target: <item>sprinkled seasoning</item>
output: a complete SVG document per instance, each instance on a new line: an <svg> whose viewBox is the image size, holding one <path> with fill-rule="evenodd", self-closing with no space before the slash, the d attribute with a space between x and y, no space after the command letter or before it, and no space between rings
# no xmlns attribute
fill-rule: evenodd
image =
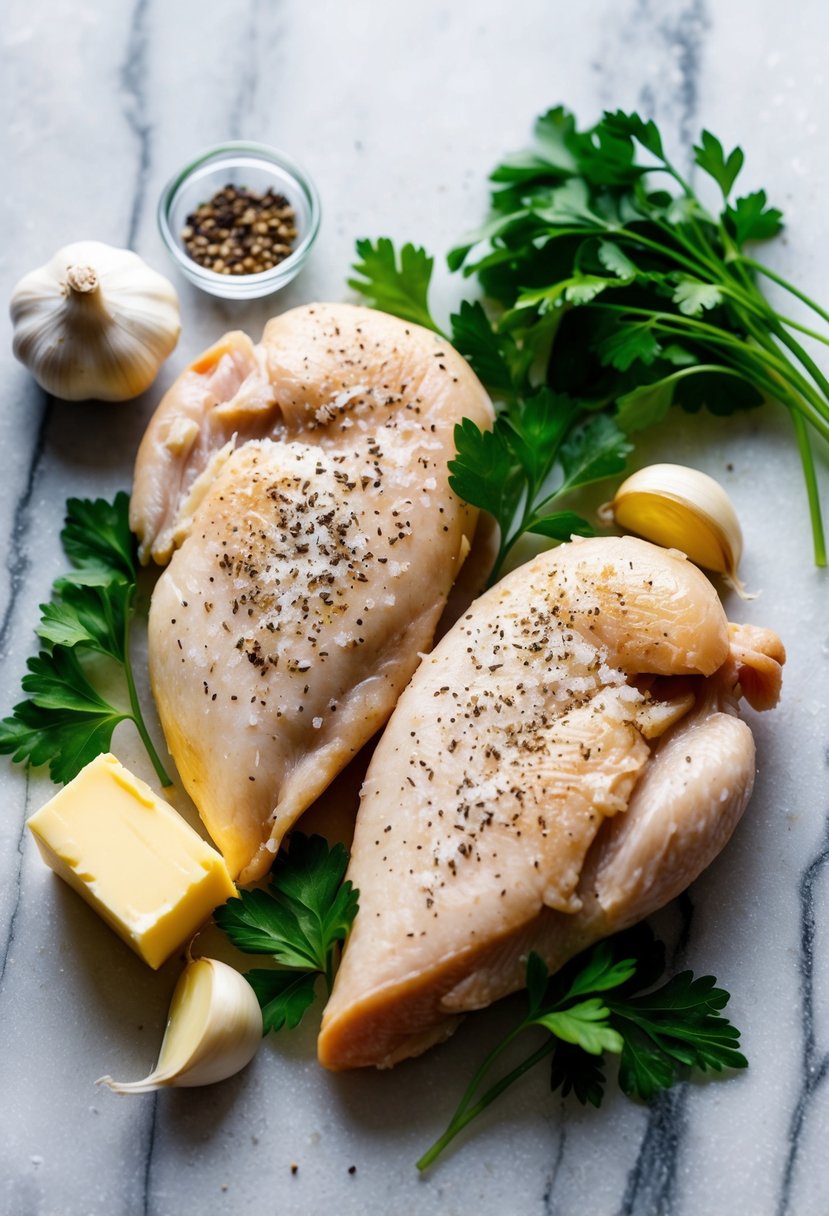
<svg viewBox="0 0 829 1216"><path fill-rule="evenodd" d="M407 734L405 757L395 768L396 788L379 780L364 790L364 800L377 798L378 838L373 844L392 881L413 877L430 923L462 905L502 878L501 866L531 866L533 888L548 907L571 913L579 907L577 888L583 858L604 818L622 811L650 750L638 730L639 717L647 715L651 695L631 682L613 660L613 647L631 611L627 601L650 597L652 582L645 571L641 586L608 563L596 571L588 561L539 570L528 586L493 591L454 626L458 645L452 660L437 650L416 676L418 690L433 708ZM388 848L388 804L405 808L407 822L417 824L411 848ZM495 890L499 900L515 899L516 893L502 884ZM642 658L647 662L648 643L642 643ZM395 912L377 911L380 919Z"/></svg>
<svg viewBox="0 0 829 1216"><path fill-rule="evenodd" d="M181 234L184 248L189 257L203 267L225 275L242 275L259 273L271 269L290 255L297 233L294 211L287 199L270 188L264 194L229 184L189 215Z"/></svg>

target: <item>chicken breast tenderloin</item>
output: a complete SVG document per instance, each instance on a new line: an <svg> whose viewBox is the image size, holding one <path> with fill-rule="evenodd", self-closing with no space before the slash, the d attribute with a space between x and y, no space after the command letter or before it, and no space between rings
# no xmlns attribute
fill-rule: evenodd
<svg viewBox="0 0 829 1216"><path fill-rule="evenodd" d="M593 941L645 917L684 889L725 845L749 799L754 777L754 746L750 728L734 715L741 691L760 709L776 702L784 653L774 633L728 624L712 585L684 556L629 537L572 542L521 567L476 602L423 663L401 699L377 748L363 788L348 876L360 890L360 907L323 1020L319 1041L319 1058L326 1067L388 1066L448 1036L463 1012L481 1007L523 986L527 953L535 948L553 970Z"/></svg>
<svg viewBox="0 0 829 1216"><path fill-rule="evenodd" d="M234 875L248 882L268 871L283 834L385 720L426 650L473 537L477 513L449 491L446 465L454 450L453 427L464 416L487 428L493 419L489 398L464 360L438 336L381 313L347 305L311 305L270 320L258 348L244 334L231 334L197 360L168 391L146 433L137 460L130 519L144 559L171 560L153 593L149 625L150 677L164 733L185 786Z"/></svg>

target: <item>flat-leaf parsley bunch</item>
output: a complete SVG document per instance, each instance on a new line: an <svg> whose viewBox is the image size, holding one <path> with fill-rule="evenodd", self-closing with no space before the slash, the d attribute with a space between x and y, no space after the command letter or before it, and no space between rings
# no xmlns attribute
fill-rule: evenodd
<svg viewBox="0 0 829 1216"><path fill-rule="evenodd" d="M130 656L129 637L137 587L137 548L129 526L129 497L120 491L113 501L69 498L61 541L74 570L54 581L52 600L40 606L41 619L35 629L44 646L36 657L29 658L22 686L28 698L15 706L11 715L0 722L0 753L11 754L14 761L40 765L48 763L51 777L57 783L69 782L88 762L109 749L115 727L125 719L134 722L162 786L172 784L155 749L141 711ZM113 706L97 688L100 660L121 671L127 706Z"/></svg>
<svg viewBox="0 0 829 1216"><path fill-rule="evenodd" d="M540 956L530 952L527 965L527 1013L487 1056L473 1078L444 1133L416 1163L421 1171L431 1165L450 1142L514 1082L547 1057L551 1058L550 1087L565 1097L571 1093L583 1104L601 1105L605 1087L604 1059L607 1055L618 1060L618 1084L627 1097L646 1099L684 1079L691 1069L720 1071L747 1067L747 1060L739 1050L739 1032L721 1012L730 998L711 976L695 977L691 971L681 972L654 989L664 970L665 950L647 925L640 925L604 941L580 955L551 978ZM496 1064L517 1039L532 1030L547 1032L541 1043L510 1070L491 1080Z"/></svg>
<svg viewBox="0 0 829 1216"><path fill-rule="evenodd" d="M450 463L451 485L462 498L494 514L501 528L501 546L492 579L498 578L509 549L525 531L562 539L572 532L590 534L591 525L565 510L564 496L588 482L621 471L634 434L661 421L672 404L723 415L776 398L789 408L805 477L816 564L826 565L826 548L812 446L813 439L829 440L829 381L800 340L800 334L829 345L828 311L753 256L751 247L780 233L783 218L762 189L738 196L734 189L745 159L739 147L727 152L716 137L704 130L692 158L720 196L719 206L709 209L666 153L658 126L634 113L608 112L596 126L579 131L574 116L559 106L538 118L533 149L507 158L492 172L491 214L486 224L449 253L449 268L475 277L489 304L464 301L450 321L448 336L483 380L501 409L493 431L484 435L467 419L456 430L457 457ZM424 250L408 244L397 255L389 240L359 241L351 285L376 306L441 332L427 305L433 261ZM761 279L770 279L818 317L817 329L774 309L759 287ZM574 477L572 444L578 448L581 471Z"/></svg>

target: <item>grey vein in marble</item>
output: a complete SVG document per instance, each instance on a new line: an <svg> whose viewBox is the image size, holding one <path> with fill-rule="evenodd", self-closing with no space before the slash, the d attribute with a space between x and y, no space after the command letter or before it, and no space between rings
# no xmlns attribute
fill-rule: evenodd
<svg viewBox="0 0 829 1216"><path fill-rule="evenodd" d="M826 834L818 852L806 865L799 886L800 908L800 992L802 1037L801 1088L793 1109L788 1137L788 1148L780 1189L776 1216L792 1216L795 1175L799 1154L800 1136L804 1123L808 1119L816 1092L824 1085L829 1067L829 1052L821 1053L817 1046L814 1021L815 992L814 987L815 958L814 951L816 928L815 901L815 887L829 864L829 817L827 817Z"/></svg>
<svg viewBox="0 0 829 1216"><path fill-rule="evenodd" d="M125 100L124 113L128 126L138 144L138 162L136 170L132 204L125 245L134 249L144 208L150 164L152 127L147 116L147 102L145 92L146 61L149 48L148 40L147 21L150 0L137 0L133 10L125 56L119 73L121 87Z"/></svg>

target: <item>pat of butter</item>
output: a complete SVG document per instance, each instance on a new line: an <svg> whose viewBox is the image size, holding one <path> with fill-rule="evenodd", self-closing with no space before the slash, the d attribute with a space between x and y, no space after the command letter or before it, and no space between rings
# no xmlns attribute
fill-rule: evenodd
<svg viewBox="0 0 829 1216"><path fill-rule="evenodd" d="M198 929L218 905L237 893L222 857L196 833L174 809L119 763L113 754L104 754L98 757L27 821L45 862L97 911L102 918L153 968L157 968Z"/></svg>

